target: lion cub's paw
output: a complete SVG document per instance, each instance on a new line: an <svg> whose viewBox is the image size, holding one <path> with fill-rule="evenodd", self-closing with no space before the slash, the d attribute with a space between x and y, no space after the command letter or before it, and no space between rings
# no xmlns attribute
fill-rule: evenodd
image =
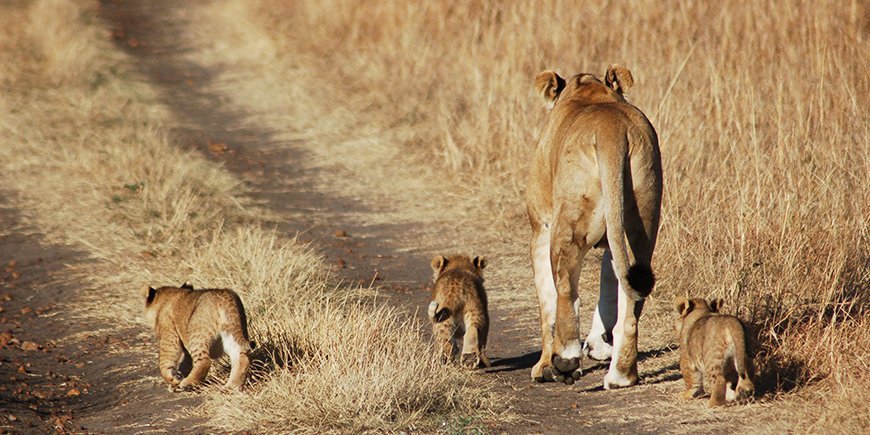
<svg viewBox="0 0 870 435"><path fill-rule="evenodd" d="M475 369L480 367L481 363L480 359L478 355L474 353L469 353L461 355L460 360L460 365L465 368L470 369Z"/></svg>
<svg viewBox="0 0 870 435"><path fill-rule="evenodd" d="M172 378L172 382L171 382L173 386L176 386L182 382L184 378L184 376L180 370L176 369L172 369L171 372Z"/></svg>

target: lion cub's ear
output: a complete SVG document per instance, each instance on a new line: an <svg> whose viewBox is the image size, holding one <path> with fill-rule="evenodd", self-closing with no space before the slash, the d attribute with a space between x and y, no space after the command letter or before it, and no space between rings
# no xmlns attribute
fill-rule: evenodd
<svg viewBox="0 0 870 435"><path fill-rule="evenodd" d="M447 258L442 255L438 255L433 257L430 264L433 271L436 275L442 271L446 266L448 262Z"/></svg>
<svg viewBox="0 0 870 435"><path fill-rule="evenodd" d="M613 90L621 95L625 93L635 83L631 73L628 69L618 65L614 64L609 66L605 75L605 84Z"/></svg>
<svg viewBox="0 0 870 435"><path fill-rule="evenodd" d="M677 296L674 304L676 311L682 316L680 317L684 317L690 312L691 312L694 307L694 305L692 301L683 296Z"/></svg>
<svg viewBox="0 0 870 435"><path fill-rule="evenodd" d="M156 289L148 285L144 285L140 290L141 296L145 298L146 306L150 304L154 299L156 295Z"/></svg>
<svg viewBox="0 0 870 435"><path fill-rule="evenodd" d="M179 288L183 289L194 290L194 288L192 284L190 282L186 281L184 283L179 286Z"/></svg>
<svg viewBox="0 0 870 435"><path fill-rule="evenodd" d="M549 70L545 70L537 75L535 82L535 91L545 100L545 105L548 109L552 109L558 96L565 87L565 80L553 71Z"/></svg>
<svg viewBox="0 0 870 435"><path fill-rule="evenodd" d="M485 257L480 256L478 257L474 257L473 261L472 261L474 266L480 271L481 271L486 267L487 263L487 261Z"/></svg>
<svg viewBox="0 0 870 435"><path fill-rule="evenodd" d="M711 312L721 312L721 309L725 301L721 298L714 298L709 301L710 308Z"/></svg>

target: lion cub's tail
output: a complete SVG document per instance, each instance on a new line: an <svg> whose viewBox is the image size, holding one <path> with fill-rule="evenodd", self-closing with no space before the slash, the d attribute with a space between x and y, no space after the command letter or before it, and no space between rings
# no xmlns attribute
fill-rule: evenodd
<svg viewBox="0 0 870 435"><path fill-rule="evenodd" d="M628 138L624 133L617 137L604 139L596 137L596 141L615 145L606 151L599 149L596 143L596 151L603 195L607 205L605 211L605 220L607 231L607 241L612 254L614 270L619 280L624 286L629 297L636 301L644 300L651 292L655 283L655 278L650 265L636 259L635 264L630 264L624 221L625 217L625 191L630 190L633 186L626 186L625 174L628 169L626 163L629 157L628 152ZM603 152L612 153L617 163L614 167L610 167L604 160Z"/></svg>
<svg viewBox="0 0 870 435"><path fill-rule="evenodd" d="M452 313L451 309L441 304L436 300L430 302L428 309L428 316L434 323L438 323L443 321L450 317Z"/></svg>
<svg viewBox="0 0 870 435"><path fill-rule="evenodd" d="M726 328L726 333L729 340L728 344L732 347L735 369L738 375L738 379L735 391L735 399L739 401L747 399L753 396L755 391L754 385L749 374L751 370L750 366L751 362L746 354L746 345L745 334L739 321L735 320L738 327L733 332Z"/></svg>

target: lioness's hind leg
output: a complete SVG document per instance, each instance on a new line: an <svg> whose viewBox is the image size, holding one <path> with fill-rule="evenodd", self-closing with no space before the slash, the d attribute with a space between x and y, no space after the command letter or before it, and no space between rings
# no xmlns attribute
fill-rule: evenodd
<svg viewBox="0 0 870 435"><path fill-rule="evenodd" d="M599 300L595 307L591 328L584 344L584 355L599 361L603 361L611 358L613 350L613 331L617 318L618 296L618 281L613 269L612 255L609 249L605 249L601 263Z"/></svg>
<svg viewBox="0 0 870 435"><path fill-rule="evenodd" d="M541 382L548 380L553 380L552 373L550 369L556 316L556 290L550 263L550 232L542 226L533 235L530 249L533 263L534 279L539 306L542 343L542 351L540 359L531 370L531 377L534 381Z"/></svg>
<svg viewBox="0 0 870 435"><path fill-rule="evenodd" d="M569 239L558 251L557 280L557 309L556 332L553 348L553 367L559 372L555 374L556 380L571 384L582 375L582 347L580 343L579 328L577 313L578 291L579 276L583 258L588 248L579 246L574 240Z"/></svg>
<svg viewBox="0 0 870 435"><path fill-rule="evenodd" d="M613 333L613 353L608 371L604 379L604 388L608 389L624 387L635 385L639 380L637 369L637 358L638 318L644 301L635 301L628 297L620 281L618 292L618 310L617 321Z"/></svg>

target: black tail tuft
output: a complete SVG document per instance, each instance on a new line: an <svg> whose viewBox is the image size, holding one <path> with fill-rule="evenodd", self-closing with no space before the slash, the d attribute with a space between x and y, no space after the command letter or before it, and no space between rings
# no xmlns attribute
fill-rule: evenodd
<svg viewBox="0 0 870 435"><path fill-rule="evenodd" d="M451 313L449 309L445 308L439 309L441 310L436 311L434 319L436 323L439 323L451 317Z"/></svg>
<svg viewBox="0 0 870 435"><path fill-rule="evenodd" d="M628 285L634 290L643 298L646 298L651 292L655 283L655 277L651 268L647 265L637 263L630 267L627 272L627 277Z"/></svg>

